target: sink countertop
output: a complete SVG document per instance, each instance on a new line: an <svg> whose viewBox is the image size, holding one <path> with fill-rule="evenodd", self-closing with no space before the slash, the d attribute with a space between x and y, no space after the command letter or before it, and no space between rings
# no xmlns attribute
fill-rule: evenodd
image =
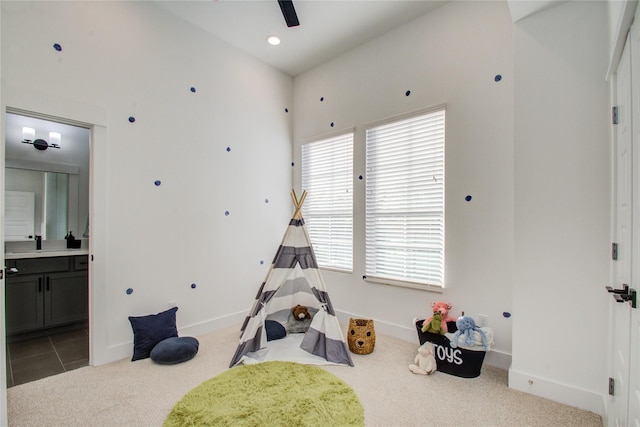
<svg viewBox="0 0 640 427"><path fill-rule="evenodd" d="M33 258L54 257L65 256L88 255L89 251L87 248L73 249L59 248L61 249L29 250L23 251L5 252L5 259L16 259Z"/></svg>

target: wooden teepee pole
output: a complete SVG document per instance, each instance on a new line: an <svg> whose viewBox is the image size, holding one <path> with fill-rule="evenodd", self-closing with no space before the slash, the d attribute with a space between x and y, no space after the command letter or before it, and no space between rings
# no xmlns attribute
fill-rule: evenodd
<svg viewBox="0 0 640 427"><path fill-rule="evenodd" d="M304 189L301 197L299 200L294 189L292 189L291 194L295 209L293 216L294 219L302 219L302 214L301 209L308 193Z"/></svg>

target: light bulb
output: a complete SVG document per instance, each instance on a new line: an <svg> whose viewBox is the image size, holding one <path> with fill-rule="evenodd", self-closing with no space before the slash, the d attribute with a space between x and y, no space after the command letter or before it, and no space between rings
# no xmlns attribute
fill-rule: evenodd
<svg viewBox="0 0 640 427"><path fill-rule="evenodd" d="M276 46L280 44L281 40L277 36L271 35L267 37L267 40L270 45Z"/></svg>

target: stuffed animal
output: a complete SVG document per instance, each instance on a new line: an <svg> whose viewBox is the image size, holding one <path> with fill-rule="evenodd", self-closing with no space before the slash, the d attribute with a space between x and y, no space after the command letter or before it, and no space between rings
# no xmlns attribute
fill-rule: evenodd
<svg viewBox="0 0 640 427"><path fill-rule="evenodd" d="M458 329L454 334L453 338L450 343L451 348L456 348L458 345L458 341L461 335L462 337L461 345L466 345L473 346L475 343L475 333L479 333L481 337L483 347L485 351L488 349L485 332L477 327L474 319L468 316L461 316L456 321L456 325Z"/></svg>
<svg viewBox="0 0 640 427"><path fill-rule="evenodd" d="M422 329L421 327L422 332L430 332L442 335L446 334L446 331L443 326L442 318L442 314L439 312L434 312L433 316L431 317L429 322L425 321L423 324Z"/></svg>
<svg viewBox="0 0 640 427"><path fill-rule="evenodd" d="M435 360L433 344L430 342L426 342L418 348L418 353L415 358L414 363L409 365L409 370L415 374L428 375L436 371L437 369L436 358Z"/></svg>
<svg viewBox="0 0 640 427"><path fill-rule="evenodd" d="M301 321L305 319L311 319L311 315L309 312L307 307L299 304L292 308L292 313L295 320Z"/></svg>
<svg viewBox="0 0 640 427"><path fill-rule="evenodd" d="M432 302L431 304L433 312L440 312L442 315L442 326L444 329L444 333L448 332L447 322L452 321L450 322L454 322L457 320L449 315L449 311L452 307L451 304L444 302ZM432 320L430 316L424 323L428 323Z"/></svg>

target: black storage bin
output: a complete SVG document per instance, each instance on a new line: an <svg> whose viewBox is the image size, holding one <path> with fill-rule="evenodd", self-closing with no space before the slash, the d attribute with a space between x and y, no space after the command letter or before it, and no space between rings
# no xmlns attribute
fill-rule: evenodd
<svg viewBox="0 0 640 427"><path fill-rule="evenodd" d="M434 353L437 366L437 370L448 374L464 378L474 378L480 375L482 365L486 352L470 350L458 347L453 349L450 345L450 340L444 335L437 334L430 332L423 332L421 330L424 320L418 320L415 324L419 338L420 346L426 342L430 342L434 344ZM448 332L455 333L457 329L455 322L447 322Z"/></svg>

